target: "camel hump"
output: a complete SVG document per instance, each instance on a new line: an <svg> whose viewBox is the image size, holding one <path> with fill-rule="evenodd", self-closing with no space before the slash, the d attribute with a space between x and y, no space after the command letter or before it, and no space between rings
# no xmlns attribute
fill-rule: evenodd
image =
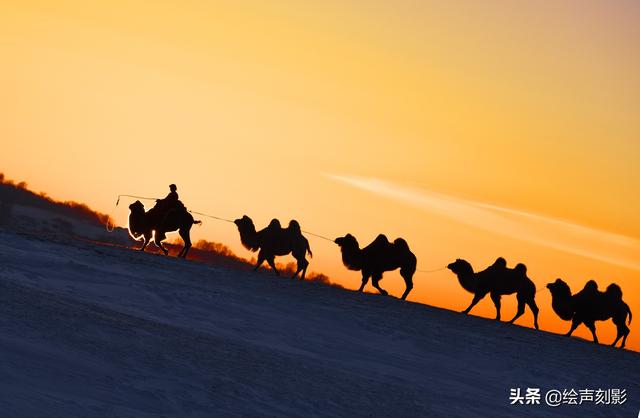
<svg viewBox="0 0 640 418"><path fill-rule="evenodd" d="M526 265L522 263L519 263L515 266L514 271L517 273L522 275L526 275L527 273L527 269Z"/></svg>
<svg viewBox="0 0 640 418"><path fill-rule="evenodd" d="M390 242L386 236L387 235L381 234L379 234L375 239L373 242L373 243L378 244L390 244Z"/></svg>
<svg viewBox="0 0 640 418"><path fill-rule="evenodd" d="M299 222L295 220L291 220L289 223L288 228L290 231L298 233L301 233L301 228Z"/></svg>
<svg viewBox="0 0 640 418"><path fill-rule="evenodd" d="M267 228L272 229L281 228L281 224L280 222L277 218L273 218L275 219L272 219L267 227Z"/></svg>
<svg viewBox="0 0 640 418"><path fill-rule="evenodd" d="M583 289L583 291L590 292L594 292L594 293L598 291L598 286L597 282L594 281L596 280L589 280L585 285Z"/></svg>
<svg viewBox="0 0 640 418"><path fill-rule="evenodd" d="M497 268L504 269L507 267L507 263L506 259L502 257L498 257L494 262L492 266L493 267Z"/></svg>
<svg viewBox="0 0 640 418"><path fill-rule="evenodd" d="M394 242L393 244L398 248L404 251L409 251L409 247L407 241L402 238L397 238Z"/></svg>
<svg viewBox="0 0 640 418"><path fill-rule="evenodd" d="M607 288L605 292L606 295L616 299L622 299L622 291L619 285L612 283Z"/></svg>

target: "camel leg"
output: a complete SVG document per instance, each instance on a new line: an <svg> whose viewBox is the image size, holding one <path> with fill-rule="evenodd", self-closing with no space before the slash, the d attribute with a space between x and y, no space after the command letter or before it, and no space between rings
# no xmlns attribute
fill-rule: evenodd
<svg viewBox="0 0 640 418"><path fill-rule="evenodd" d="M594 343L598 344L599 342L596 334L596 330L594 321L588 321L590 322L585 322L585 324L591 332L594 339Z"/></svg>
<svg viewBox="0 0 640 418"><path fill-rule="evenodd" d="M615 339L611 345L613 347L615 347L617 343L623 335L623 333L620 327L617 327L617 334Z"/></svg>
<svg viewBox="0 0 640 418"><path fill-rule="evenodd" d="M517 311L515 315L509 322L510 323L514 323L518 318L524 314L525 310L525 302L524 297L520 294L518 294L517 297L518 302Z"/></svg>
<svg viewBox="0 0 640 418"><path fill-rule="evenodd" d="M613 321L616 326L617 330L617 335L615 341L610 346L615 346L620 339L623 338L621 347L624 347L626 337L629 333L629 329L626 325L625 320L626 322L626 313L624 316L616 318L614 316Z"/></svg>
<svg viewBox="0 0 640 418"><path fill-rule="evenodd" d="M295 273L291 276L291 278L292 280L296 278L301 271L302 269L298 266L300 265L297 265Z"/></svg>
<svg viewBox="0 0 640 418"><path fill-rule="evenodd" d="M491 293L490 296L496 308L496 320L500 321L500 317L501 317L500 313L501 305L501 295L497 293Z"/></svg>
<svg viewBox="0 0 640 418"><path fill-rule="evenodd" d="M622 339L621 348L624 348L625 346L627 337L630 332L630 329L625 325L624 324L623 333L624 335Z"/></svg>
<svg viewBox="0 0 640 418"><path fill-rule="evenodd" d="M255 268L254 266L254 271L257 271L265 260L265 256L262 250L260 250L258 254L258 258Z"/></svg>
<svg viewBox="0 0 640 418"><path fill-rule="evenodd" d="M144 234L144 238L142 247L138 250L145 252L144 251L146 247L149 243L151 239L151 235L149 234Z"/></svg>
<svg viewBox="0 0 640 418"><path fill-rule="evenodd" d="M405 281L406 288L402 296L401 295L401 300L405 300L411 290L412 290L413 286L412 278L413 274L413 271L409 270L401 269L400 272L401 275Z"/></svg>
<svg viewBox="0 0 640 418"><path fill-rule="evenodd" d="M360 287L357 291L362 292L369 280L370 274L368 271L362 270L362 282Z"/></svg>
<svg viewBox="0 0 640 418"><path fill-rule="evenodd" d="M571 336L571 335L575 330L582 322L583 321L579 318L575 316L574 317L572 320L572 324L570 330L564 335L567 336Z"/></svg>
<svg viewBox="0 0 640 418"><path fill-rule="evenodd" d="M276 276L279 276L280 274L276 267L274 259L274 256L272 256L266 259L269 265L273 270L274 271Z"/></svg>
<svg viewBox="0 0 640 418"><path fill-rule="evenodd" d="M157 247L161 249L164 254L164 255L168 255L168 251L162 244L162 239L163 241L166 237L167 236L163 233L159 233L157 231L154 240L154 242Z"/></svg>
<svg viewBox="0 0 640 418"><path fill-rule="evenodd" d="M177 256L184 258L186 258L188 252L192 245L190 238L190 234L188 229L186 230L181 229L180 228L179 233L184 242L184 246L179 255Z"/></svg>
<svg viewBox="0 0 640 418"><path fill-rule="evenodd" d="M516 314L515 315L509 322L510 323L514 323L518 318L524 314L525 308L525 302L523 301L518 301L518 305Z"/></svg>
<svg viewBox="0 0 640 418"><path fill-rule="evenodd" d="M372 285L378 290L381 295L387 296L388 292L379 286L379 281L382 277L382 273L377 272L373 274L372 279Z"/></svg>
<svg viewBox="0 0 640 418"><path fill-rule="evenodd" d="M526 303L530 308L533 314L534 318L534 325L535 329L539 330L538 322L538 318L539 308L538 308L534 298L533 295Z"/></svg>
<svg viewBox="0 0 640 418"><path fill-rule="evenodd" d="M486 293L475 293L472 301L468 308L463 311L464 314L468 314L473 307L481 300L486 296Z"/></svg>
<svg viewBox="0 0 640 418"><path fill-rule="evenodd" d="M297 270L293 276L292 275L292 279L295 279L300 272L302 272L302 277L301 275L300 280L304 280L305 272L306 274L306 269L309 263L308 262L304 257L300 258L297 258Z"/></svg>

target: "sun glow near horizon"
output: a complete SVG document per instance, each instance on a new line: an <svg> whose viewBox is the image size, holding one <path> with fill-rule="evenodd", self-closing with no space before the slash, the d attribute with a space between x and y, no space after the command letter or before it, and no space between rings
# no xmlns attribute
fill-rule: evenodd
<svg viewBox="0 0 640 418"><path fill-rule="evenodd" d="M6 174L60 199L82 201L102 212L111 214L117 194L165 195L167 184L177 183L181 198L189 208L233 219L247 212L260 228L272 218L297 219L304 229L333 237L352 232L364 246L379 233L406 238L425 269L441 266L460 256L481 269L500 256L527 264L538 287L558 277L567 278L575 292L588 278L620 283L632 309L640 307L638 276L640 184L636 163L640 160L640 56L638 50L640 7L637 2L539 2L515 5L501 0L448 2L403 0L395 2L298 2L216 1L212 2L66 1L47 3L27 0L0 5L0 43L6 60L0 68L2 149L0 166ZM418 276L409 299L461 311L471 298L446 271ZM336 247L311 239L315 254L310 269L326 273L349 288L357 288L360 278L342 266ZM228 244L235 253L246 256L233 227L210 222L194 231L194 241L201 238ZM546 292L540 292L543 330L563 331L569 325L553 316ZM398 295L403 291L398 273L388 273L381 285ZM493 305L485 300L472 313L493 317ZM120 226L127 222L123 204L113 214ZM628 345L639 350L640 339L632 329ZM613 329L599 324L604 341ZM505 299L504 312L516 309ZM518 323L530 325L527 314Z"/></svg>

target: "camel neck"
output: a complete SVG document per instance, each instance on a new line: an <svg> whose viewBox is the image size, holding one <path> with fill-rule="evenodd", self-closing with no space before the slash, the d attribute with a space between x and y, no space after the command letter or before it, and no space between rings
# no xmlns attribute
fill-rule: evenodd
<svg viewBox="0 0 640 418"><path fill-rule="evenodd" d="M457 277L460 284L464 289L472 293L474 293L476 289L475 273L471 272L458 273Z"/></svg>

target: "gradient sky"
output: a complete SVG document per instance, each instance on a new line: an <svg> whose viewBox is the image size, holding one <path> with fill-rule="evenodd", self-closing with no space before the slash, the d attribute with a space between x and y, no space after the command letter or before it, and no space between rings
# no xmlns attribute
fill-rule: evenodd
<svg viewBox="0 0 640 418"><path fill-rule="evenodd" d="M524 261L538 287L561 276L577 290L592 277L603 287L614 281L620 284L633 311L640 312L640 216L640 180L637 165L640 160L640 3L633 1L456 1L346 1L322 2L185 1L3 2L0 6L0 46L4 54L0 71L0 171L56 198L82 201L101 211L111 213L117 193L165 196L168 183L176 183L181 197L190 209L226 217L250 214L260 227L276 216L284 222L296 217L306 230L333 237L352 232L366 245L379 233L406 238L417 255L420 269L435 269L461 256L481 269L502 254L512 265ZM412 300L461 311L472 297L461 289L449 271L416 275ZM357 287L360 277L341 266L337 246L312 238L312 270L325 272L346 286ZM248 256L231 225L207 220L205 227L195 229L193 236L226 243L240 255ZM542 328L561 333L570 325L555 318L545 289L538 294ZM402 280L393 272L381 284L397 295L402 291ZM473 310L479 315L494 316L489 298ZM613 340L612 325L598 325L603 342ZM504 318L516 311L512 296L503 302ZM112 214L124 226L127 213L124 203ZM630 347L640 350L640 333L632 327ZM518 323L532 324L529 312Z"/></svg>

